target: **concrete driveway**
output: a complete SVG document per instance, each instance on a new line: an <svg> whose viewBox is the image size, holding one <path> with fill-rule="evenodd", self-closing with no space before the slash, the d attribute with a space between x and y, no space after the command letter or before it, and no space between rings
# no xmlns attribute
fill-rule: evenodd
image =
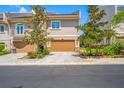
<svg viewBox="0 0 124 93"><path fill-rule="evenodd" d="M9 54L0 56L0 63L3 62L11 62L9 63L15 62L19 59L17 58L20 58L26 55L26 53L17 53L15 54Z"/></svg>
<svg viewBox="0 0 124 93"><path fill-rule="evenodd" d="M82 60L78 55L78 53L74 52L51 52L50 54L41 59L18 59L21 58L27 54L25 53L21 53L11 54L0 56L0 63L6 63L4 62L14 63L18 63L16 62L20 63L19 62L23 63L24 62L29 63L33 62L34 63L61 63L66 62L64 63L73 62L78 62Z"/></svg>
<svg viewBox="0 0 124 93"><path fill-rule="evenodd" d="M43 62L54 63L52 62L57 63L63 63L76 62L81 62L82 60L83 59L79 57L79 53L77 52L52 52L52 53L41 60L39 60L39 62Z"/></svg>

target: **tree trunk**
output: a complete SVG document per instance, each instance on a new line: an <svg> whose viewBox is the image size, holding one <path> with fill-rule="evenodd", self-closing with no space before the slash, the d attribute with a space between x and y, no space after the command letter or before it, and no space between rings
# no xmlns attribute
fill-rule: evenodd
<svg viewBox="0 0 124 93"><path fill-rule="evenodd" d="M89 44L89 53L90 51L89 56L91 56L92 55L91 46Z"/></svg>

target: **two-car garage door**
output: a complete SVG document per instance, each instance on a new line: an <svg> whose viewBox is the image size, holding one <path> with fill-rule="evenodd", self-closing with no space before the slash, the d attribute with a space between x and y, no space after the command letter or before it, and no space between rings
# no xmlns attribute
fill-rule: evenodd
<svg viewBox="0 0 124 93"><path fill-rule="evenodd" d="M63 51L63 52L66 51L74 51L75 49L75 41L73 40L54 40L52 41L51 42L51 51L59 52L60 50L60 52Z"/></svg>

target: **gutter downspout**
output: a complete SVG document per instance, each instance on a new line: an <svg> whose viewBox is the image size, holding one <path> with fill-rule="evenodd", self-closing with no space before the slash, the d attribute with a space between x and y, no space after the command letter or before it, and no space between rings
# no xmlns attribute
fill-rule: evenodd
<svg viewBox="0 0 124 93"><path fill-rule="evenodd" d="M8 33L9 31L8 35L9 33L10 43L10 50L13 49L13 36L11 35L11 31L10 24L7 20L8 30L9 28Z"/></svg>
<svg viewBox="0 0 124 93"><path fill-rule="evenodd" d="M4 11L3 16L3 21L6 21L6 15Z"/></svg>
<svg viewBox="0 0 124 93"><path fill-rule="evenodd" d="M80 42L79 38L80 34L80 30L77 30L79 36L75 39L75 51L79 51L80 46ZM80 25L81 13L80 9L79 9L76 14L78 15L78 25Z"/></svg>
<svg viewBox="0 0 124 93"><path fill-rule="evenodd" d="M11 34L11 29L10 24L8 20L8 16L7 18L5 11L3 14L3 22L4 20L6 24L7 22L8 28L8 35L10 42L10 50L13 49L13 36Z"/></svg>

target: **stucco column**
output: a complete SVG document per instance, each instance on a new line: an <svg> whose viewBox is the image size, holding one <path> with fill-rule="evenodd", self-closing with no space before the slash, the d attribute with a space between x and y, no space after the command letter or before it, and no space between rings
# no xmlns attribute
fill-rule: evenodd
<svg viewBox="0 0 124 93"><path fill-rule="evenodd" d="M77 39L75 39L75 51L79 51L80 45L79 44L79 40Z"/></svg>
<svg viewBox="0 0 124 93"><path fill-rule="evenodd" d="M10 46L12 50L14 48L13 43L13 37L10 37L10 44L11 42Z"/></svg>

